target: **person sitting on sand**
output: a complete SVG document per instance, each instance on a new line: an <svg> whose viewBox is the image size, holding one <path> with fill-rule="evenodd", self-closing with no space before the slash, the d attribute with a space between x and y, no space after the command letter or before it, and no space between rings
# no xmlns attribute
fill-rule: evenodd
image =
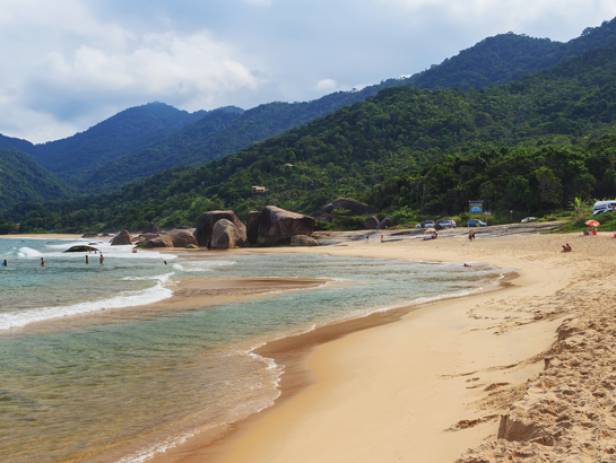
<svg viewBox="0 0 616 463"><path fill-rule="evenodd" d="M562 245L562 252L566 253L571 252L572 252L572 248L570 244L568 243L564 244L566 245Z"/></svg>

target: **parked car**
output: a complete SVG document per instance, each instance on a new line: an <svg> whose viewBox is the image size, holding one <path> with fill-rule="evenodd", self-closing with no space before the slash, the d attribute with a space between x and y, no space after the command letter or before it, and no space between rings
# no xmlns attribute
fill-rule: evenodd
<svg viewBox="0 0 616 463"><path fill-rule="evenodd" d="M592 214L593 216L612 211L616 211L616 200L610 200L606 201L600 201L596 202L593 206L593 210Z"/></svg>
<svg viewBox="0 0 616 463"><path fill-rule="evenodd" d="M533 222L537 220L539 220L535 217L526 217L521 220L521 223L526 223Z"/></svg>
<svg viewBox="0 0 616 463"><path fill-rule="evenodd" d="M435 228L436 226L435 222L432 220L425 220L415 226L419 229Z"/></svg>
<svg viewBox="0 0 616 463"><path fill-rule="evenodd" d="M486 227L487 225L487 223L479 219L469 219L467 222L467 227Z"/></svg>
<svg viewBox="0 0 616 463"><path fill-rule="evenodd" d="M456 222L452 219L447 218L443 218L443 219L438 220L436 224L436 229L438 230L450 228L456 228Z"/></svg>

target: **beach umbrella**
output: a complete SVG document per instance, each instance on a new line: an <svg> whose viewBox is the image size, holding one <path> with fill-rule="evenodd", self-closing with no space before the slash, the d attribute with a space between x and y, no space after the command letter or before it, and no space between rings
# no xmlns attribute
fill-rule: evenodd
<svg viewBox="0 0 616 463"><path fill-rule="evenodd" d="M592 219L585 222L585 225L589 227L599 227L601 223L596 220Z"/></svg>

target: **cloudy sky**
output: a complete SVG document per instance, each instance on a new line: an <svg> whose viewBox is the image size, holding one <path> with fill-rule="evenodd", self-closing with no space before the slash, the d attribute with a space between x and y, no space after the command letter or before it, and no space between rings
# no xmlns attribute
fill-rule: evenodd
<svg viewBox="0 0 616 463"><path fill-rule="evenodd" d="M422 70L490 35L510 31L565 41L580 34L585 27L598 25L604 20L616 16L616 1L610 0L55 0L0 0L0 133L39 142L71 135L125 108L151 101L162 101L190 111L232 104L247 107L274 100L294 101L314 98L338 89L349 89Z"/></svg>

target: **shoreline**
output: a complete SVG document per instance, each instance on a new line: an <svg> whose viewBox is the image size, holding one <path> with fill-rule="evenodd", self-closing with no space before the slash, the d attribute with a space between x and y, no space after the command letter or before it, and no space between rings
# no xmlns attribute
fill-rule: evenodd
<svg viewBox="0 0 616 463"><path fill-rule="evenodd" d="M354 333L397 322L406 315L429 307L433 305L506 290L519 275L514 271L504 273L487 288L478 288L467 293L438 296L433 300L419 301L384 309L377 309L367 314L330 322L313 328L307 331L276 338L252 349L249 353L255 354L267 361L273 361L276 366L283 369L279 382L279 396L272 405L235 422L227 424L223 429L213 433L209 427L198 429L188 438L176 445L171 445L164 453L155 453L146 461L151 463L176 462L187 462L200 461L204 458L217 460L220 449L227 441L236 437L244 428L303 390L311 384L311 374L305 363L306 357L314 348ZM280 253L293 252L286 249L280 249ZM195 454L185 460L185 453Z"/></svg>
<svg viewBox="0 0 616 463"><path fill-rule="evenodd" d="M58 240L86 240L89 238L83 238L81 234L54 233L39 233L41 234L33 233L27 233L23 234L12 234L0 235L0 239L19 239Z"/></svg>
<svg viewBox="0 0 616 463"><path fill-rule="evenodd" d="M196 437L151 459L153 463L172 462L190 463L204 460L232 462L255 461L283 461L289 436L294 449L307 444L308 440L298 436L289 429L301 428L305 421L313 420L319 415L314 424L324 421L322 414L314 411L327 403L331 387L325 392L321 389L324 383L332 382L335 389L341 386L337 371L322 367L334 358L350 355L342 345L352 343L354 339L375 337L387 330L400 332L402 324L412 329L409 320L430 318L432 313L452 311L456 307L466 307L461 322L483 318L473 315L467 318L467 311L472 315L476 305L489 303L503 291L470 295L453 301L448 300L422 304L404 313L397 313L397 309L367 316L381 318L379 322L363 325L356 320L350 321L352 328L338 333L326 332L334 328L328 328L311 341L292 346L293 342L288 340L274 341L256 350L258 354L273 358L285 366L282 382L283 395L273 406L235 425L229 433L212 443ZM504 282L509 291L526 298L539 294L553 294L566 286L576 272L563 267L558 278L546 282L546 267L528 263L529 255L515 256L509 245L505 254L497 247L481 260L503 267L521 269L517 280ZM293 249L292 252L321 252L325 254L368 257L383 257L383 249L403 248L407 251L418 251L402 258L413 260L452 262L468 261L475 253L450 253L452 245L469 249L468 243L449 240L436 246L424 245L422 242L359 246L353 244L325 249ZM511 393L541 372L540 360L534 358L551 348L556 330L564 315L559 316L544 317L531 324L534 328L532 348L524 350L509 374L516 378L516 386L499 386L500 382L495 380L493 389L504 389L503 394ZM496 433L498 414L493 413L474 419L453 421L449 426L456 431L443 436L444 429L439 429L438 437L455 442L445 459L424 454L424 461L451 461L468 448L477 446ZM546 254L545 246L539 241L548 241L553 246L563 237L552 235L542 238L532 237L529 241L537 241L534 251ZM551 269L560 266L564 256L555 248L549 252ZM330 458L317 452L308 452L312 457L303 456L296 461L312 461L316 458L323 458L327 461L346 461L339 458ZM499 408L500 413L514 400L511 396ZM479 332L486 327L469 327L470 332ZM508 241L517 241L521 237L507 237ZM289 252L289 249L277 249L273 252ZM502 335L515 330L504 328ZM429 442L434 443L434 428ZM305 340L313 332L303 335ZM353 368L353 373L364 376ZM568 240L573 241L572 235L567 235ZM396 258L400 258L399 252L395 252ZM320 435L322 441L328 437ZM319 440L310 444L323 443Z"/></svg>

